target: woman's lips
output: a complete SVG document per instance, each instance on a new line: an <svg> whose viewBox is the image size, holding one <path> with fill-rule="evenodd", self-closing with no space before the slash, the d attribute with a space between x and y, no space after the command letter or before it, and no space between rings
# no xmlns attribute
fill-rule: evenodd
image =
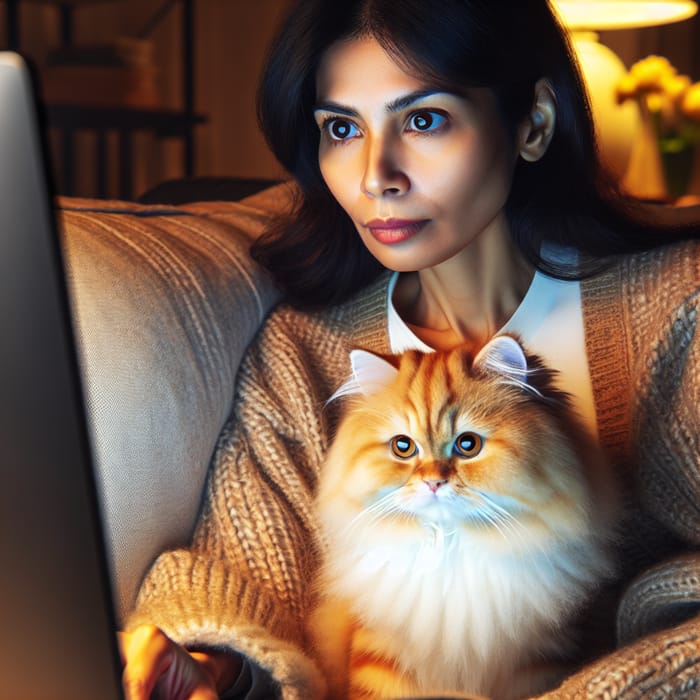
<svg viewBox="0 0 700 700"><path fill-rule="evenodd" d="M377 241L384 244L393 244L400 243L407 240L417 234L430 220L388 219L384 220L378 219L374 219L365 224L366 227Z"/></svg>

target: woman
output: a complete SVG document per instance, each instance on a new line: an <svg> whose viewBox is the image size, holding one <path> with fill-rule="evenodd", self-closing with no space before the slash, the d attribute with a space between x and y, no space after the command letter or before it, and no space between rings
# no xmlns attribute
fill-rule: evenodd
<svg viewBox="0 0 700 700"><path fill-rule="evenodd" d="M162 554L147 577L122 642L128 699L145 700L155 686L165 698L264 697L319 698L323 682L304 648L304 625L309 607L309 581L315 570L313 488L340 408L323 404L349 374L348 351L356 346L386 353L413 347L438 349L466 342L476 350L502 329L517 330L530 347L561 373L563 383L629 485L628 518L622 545L623 567L613 606L589 615L577 672L546 697L637 697L654 688L664 697L691 697L700 682L700 623L689 618L696 583L700 559L680 554L700 542L697 465L700 347L694 337L698 303L697 228L648 224L613 188L597 164L587 104L565 40L545 1L439 0L350 0L337 7L326 0L301 0L273 46L261 88L260 119L275 154L299 183L300 199L293 217L279 223L253 253L275 276L290 301L273 312L250 349L240 371L233 418L223 431L209 480L205 506L190 549ZM636 580L618 606L621 588ZM615 623L622 649L613 650Z"/></svg>

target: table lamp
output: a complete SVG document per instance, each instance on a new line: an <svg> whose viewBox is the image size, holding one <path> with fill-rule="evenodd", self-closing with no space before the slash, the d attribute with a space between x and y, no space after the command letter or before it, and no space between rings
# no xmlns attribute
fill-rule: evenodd
<svg viewBox="0 0 700 700"><path fill-rule="evenodd" d="M615 94L615 87L621 77L628 73L624 63L611 49L599 42L595 31L636 28L660 25L679 21L694 16L697 11L697 3L691 0L552 0L552 6L559 16L562 22L571 32L573 46L588 90L601 156L614 175L622 178L627 170L632 144L637 134L639 115L637 107L630 103L618 105Z"/></svg>

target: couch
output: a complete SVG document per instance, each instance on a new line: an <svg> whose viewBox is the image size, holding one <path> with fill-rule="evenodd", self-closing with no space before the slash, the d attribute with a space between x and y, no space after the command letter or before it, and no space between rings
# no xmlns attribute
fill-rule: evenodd
<svg viewBox="0 0 700 700"><path fill-rule="evenodd" d="M230 412L236 372L244 350L278 296L269 278L253 263L248 254L251 241L262 232L271 214L289 206L291 189L283 183L238 201L202 201L185 204L147 204L67 198L56 199L58 227L63 249L94 455L118 620L122 620L134 602L140 579L161 550L187 543L195 524L208 465L221 429Z"/></svg>

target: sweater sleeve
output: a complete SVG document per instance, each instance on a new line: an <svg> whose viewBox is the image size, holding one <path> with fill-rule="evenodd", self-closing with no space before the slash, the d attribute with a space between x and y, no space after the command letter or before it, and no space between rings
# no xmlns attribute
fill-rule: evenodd
<svg viewBox="0 0 700 700"><path fill-rule="evenodd" d="M700 303L700 289L695 289L678 303L645 348L640 341L639 373L643 378L636 393L635 420L633 424L636 458L639 468L637 481L641 499L647 509L672 532L694 546L700 545L700 334L698 330L698 307Z"/></svg>
<svg viewBox="0 0 700 700"><path fill-rule="evenodd" d="M658 254L649 253L627 266L618 323L624 326L613 339L629 352L625 363L631 381L628 426L633 472L632 487L645 528L656 527L660 532L647 531L649 551L653 550L652 540L664 530L673 535L675 546L688 550L686 554L667 554L628 583L617 612L617 650L580 670L541 698L549 700L608 698L624 700L635 698L697 698L700 692L700 555L695 552L700 541L700 337L697 326L700 297L697 247L672 247ZM622 385L611 383L619 392Z"/></svg>
<svg viewBox="0 0 700 700"><path fill-rule="evenodd" d="M335 346L339 341L327 329L309 328L302 337L298 318L294 330L278 316L270 320L260 338L249 349L239 372L234 415L223 431L208 480L202 513L190 548L166 553L159 557L144 581L128 628L144 623L157 625L174 640L187 646L210 646L236 649L271 673L284 699L312 700L323 695L323 682L314 664L304 653L304 624L312 592L310 584L316 564L313 494L319 466L326 450L327 434L324 403L328 396L327 368L344 355Z"/></svg>
<svg viewBox="0 0 700 700"><path fill-rule="evenodd" d="M601 659L568 678L557 689L540 696L538 700L637 700L641 698L653 698L673 700L690 700L697 697L700 690L700 618L696 617L673 628L652 634Z"/></svg>

